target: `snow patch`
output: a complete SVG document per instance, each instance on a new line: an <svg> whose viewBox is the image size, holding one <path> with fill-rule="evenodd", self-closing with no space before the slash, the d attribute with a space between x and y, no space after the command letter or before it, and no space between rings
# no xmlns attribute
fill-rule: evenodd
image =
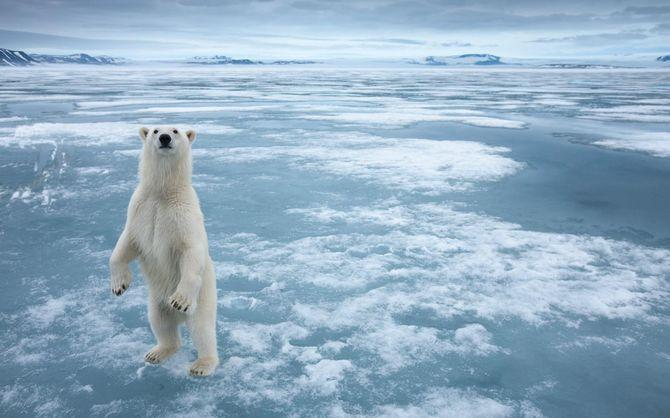
<svg viewBox="0 0 670 418"><path fill-rule="evenodd" d="M324 359L315 364L306 365L304 368L305 374L298 379L299 384L307 387L311 390L317 391L325 395L332 395L337 389L338 385L344 374L347 370L352 368L352 363L348 360L332 360Z"/></svg>
<svg viewBox="0 0 670 418"><path fill-rule="evenodd" d="M670 158L670 132L646 132L644 133L631 134L628 138L603 139L594 142L594 144L605 148L619 150L627 150L647 153L657 157Z"/></svg>
<svg viewBox="0 0 670 418"><path fill-rule="evenodd" d="M380 406L374 412L373 416L396 417L430 417L453 418L499 418L512 416L515 411L513 407L497 400L480 395L473 391L450 388L434 389L422 396L418 402L407 405L401 405L393 404Z"/></svg>
<svg viewBox="0 0 670 418"><path fill-rule="evenodd" d="M370 135L354 133L339 134L335 133L316 133L304 138L301 145L281 145L265 147L244 147L196 151L196 157L205 156L226 162L239 163L256 162L271 159L288 158L293 167L300 170L319 171L338 176L345 176L397 189L420 193L435 194L452 191L463 191L473 188L476 182L494 181L513 174L522 168L522 164L504 156L508 149L501 147L493 147L471 141L384 138Z"/></svg>
<svg viewBox="0 0 670 418"><path fill-rule="evenodd" d="M365 112L329 114L311 114L301 115L300 118L311 120L320 120L333 121L343 123L372 125L383 128L394 128L401 127L421 122L453 122L482 127L492 127L514 129L522 129L526 127L525 123L519 121L483 116L473 116L481 112L474 111L466 112L472 115L454 115L453 113L462 113L458 112L441 111L425 109L421 111L412 109L381 112Z"/></svg>
<svg viewBox="0 0 670 418"><path fill-rule="evenodd" d="M500 348L491 343L492 334L486 330L484 326L480 324L469 324L461 328L460 328L455 331L454 340L458 345L460 349L479 355L485 355L494 352L499 351Z"/></svg>
<svg viewBox="0 0 670 418"><path fill-rule="evenodd" d="M59 298L49 298L42 304L33 306L28 309L27 313L30 319L30 321L40 328L45 328L51 325L56 319L64 314L67 308L73 304L69 297L64 296Z"/></svg>
<svg viewBox="0 0 670 418"><path fill-rule="evenodd" d="M28 118L27 117L19 116L12 116L8 117L0 117L0 123L12 122L28 120Z"/></svg>

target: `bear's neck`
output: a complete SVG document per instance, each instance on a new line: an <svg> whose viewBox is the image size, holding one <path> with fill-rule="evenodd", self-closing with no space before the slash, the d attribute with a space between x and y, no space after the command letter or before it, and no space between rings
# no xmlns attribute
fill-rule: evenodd
<svg viewBox="0 0 670 418"><path fill-rule="evenodd" d="M143 153L140 163L140 181L139 188L145 193L160 199L172 199L176 196L183 196L182 192L191 188L192 167L191 156L182 158L160 157Z"/></svg>

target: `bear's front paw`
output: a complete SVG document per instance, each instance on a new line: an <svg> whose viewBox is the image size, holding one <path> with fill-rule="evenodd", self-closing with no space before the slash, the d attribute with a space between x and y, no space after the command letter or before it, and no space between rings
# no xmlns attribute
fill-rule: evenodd
<svg viewBox="0 0 670 418"><path fill-rule="evenodd" d="M179 311L185 313L191 313L195 308L195 298L185 295L178 290L170 297L169 302L170 306Z"/></svg>
<svg viewBox="0 0 670 418"><path fill-rule="evenodd" d="M112 272L111 277L111 290L114 295L119 296L125 292L129 287L131 282L132 276L130 269L127 268Z"/></svg>

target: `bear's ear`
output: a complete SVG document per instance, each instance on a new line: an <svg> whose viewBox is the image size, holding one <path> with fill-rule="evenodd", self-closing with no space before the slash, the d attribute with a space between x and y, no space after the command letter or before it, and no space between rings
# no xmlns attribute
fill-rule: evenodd
<svg viewBox="0 0 670 418"><path fill-rule="evenodd" d="M146 138L149 132L149 129L145 127L141 127L139 131L140 137L143 141L147 139Z"/></svg>
<svg viewBox="0 0 670 418"><path fill-rule="evenodd" d="M193 143L196 137L196 134L194 130L187 130L186 132L186 136L191 144L192 143Z"/></svg>

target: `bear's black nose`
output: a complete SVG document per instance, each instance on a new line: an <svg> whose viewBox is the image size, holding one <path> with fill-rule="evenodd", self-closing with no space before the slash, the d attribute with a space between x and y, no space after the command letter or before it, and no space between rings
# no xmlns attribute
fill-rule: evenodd
<svg viewBox="0 0 670 418"><path fill-rule="evenodd" d="M161 142L161 147L167 147L171 141L171 139L170 135L166 134L161 134L159 138L160 144Z"/></svg>

